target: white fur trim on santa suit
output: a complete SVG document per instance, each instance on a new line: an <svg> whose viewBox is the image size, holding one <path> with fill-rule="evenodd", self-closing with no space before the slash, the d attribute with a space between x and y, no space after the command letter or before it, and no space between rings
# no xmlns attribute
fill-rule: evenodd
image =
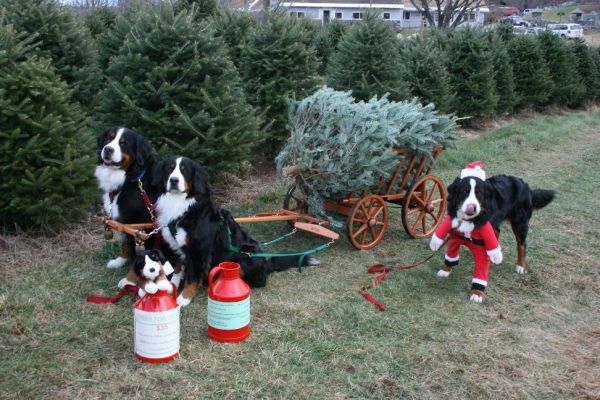
<svg viewBox="0 0 600 400"><path fill-rule="evenodd" d="M460 257L460 256L453 257L449 257L446 253L445 258L445 260L449 262L452 262L459 261Z"/></svg>
<svg viewBox="0 0 600 400"><path fill-rule="evenodd" d="M486 252L490 258L491 262L495 263L493 264L498 264L502 263L503 257L500 246L497 247L497 248Z"/></svg>
<svg viewBox="0 0 600 400"><path fill-rule="evenodd" d="M487 281L476 278L472 278L472 283L480 284L481 285L486 287L487 285Z"/></svg>
<svg viewBox="0 0 600 400"><path fill-rule="evenodd" d="M432 251L436 251L443 245L444 241L445 240L441 239L434 234L433 234L430 241L430 248Z"/></svg>
<svg viewBox="0 0 600 400"><path fill-rule="evenodd" d="M463 179L467 177L475 177L485 181L486 177L485 170L484 172L482 162L478 161L466 165L464 169L461 171L460 178Z"/></svg>

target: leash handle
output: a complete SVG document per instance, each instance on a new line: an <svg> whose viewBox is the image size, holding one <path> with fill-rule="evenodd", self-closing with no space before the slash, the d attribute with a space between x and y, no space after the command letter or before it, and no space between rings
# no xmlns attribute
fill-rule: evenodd
<svg viewBox="0 0 600 400"><path fill-rule="evenodd" d="M396 268L389 267L382 264L375 264L368 268L367 272L370 274L379 274L370 285L362 287L359 292L365 299L375 306L381 311L385 311L385 306L374 298L371 294L367 293L367 290L378 285L382 281L385 279L388 274L395 271L397 272L415 268L427 262L441 250L445 246L449 239L447 237L442 244L437 250L421 261L415 264L403 265Z"/></svg>

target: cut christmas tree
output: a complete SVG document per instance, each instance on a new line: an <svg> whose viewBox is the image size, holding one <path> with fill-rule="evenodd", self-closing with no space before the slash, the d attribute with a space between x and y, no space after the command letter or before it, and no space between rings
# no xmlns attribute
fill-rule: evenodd
<svg viewBox="0 0 600 400"><path fill-rule="evenodd" d="M456 120L455 116L438 114L432 104L423 106L415 101L392 102L385 96L380 98L374 97L367 102L354 100L350 92L342 92L325 87L303 100L290 102L289 121L290 138L276 159L279 176L296 182L308 202L309 213L316 215L324 215L324 199L341 200L354 191L373 191L382 177L387 180L401 161L394 148L400 147L411 149L407 157L415 153L430 154L433 147L450 145L455 138Z"/></svg>

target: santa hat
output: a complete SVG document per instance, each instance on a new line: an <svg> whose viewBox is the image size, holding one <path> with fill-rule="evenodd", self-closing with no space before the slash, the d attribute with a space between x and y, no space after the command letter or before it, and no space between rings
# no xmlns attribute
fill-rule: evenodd
<svg viewBox="0 0 600 400"><path fill-rule="evenodd" d="M483 170L483 166L481 161L478 161L467 164L461 172L460 177L462 179L468 177L475 177L485 181L486 177L485 171Z"/></svg>

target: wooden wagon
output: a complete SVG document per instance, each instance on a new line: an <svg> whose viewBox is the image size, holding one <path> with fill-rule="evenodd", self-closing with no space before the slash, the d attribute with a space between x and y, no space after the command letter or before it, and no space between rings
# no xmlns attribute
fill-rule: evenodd
<svg viewBox="0 0 600 400"><path fill-rule="evenodd" d="M327 212L346 217L346 233L353 246L361 250L371 249L381 241L388 226L388 202L402 207L402 223L406 232L413 238L423 238L431 236L443 219L446 207L447 192L441 179L430 174L431 170L444 148L442 145L431 149L431 155L413 152L407 148L394 148L400 160L388 183L381 177L375 191L350 192L346 198L338 201L326 199L324 204ZM309 214L306 198L296 183L289 187L284 202L283 208L293 214Z"/></svg>
<svg viewBox="0 0 600 400"><path fill-rule="evenodd" d="M349 193L347 197L339 201L325 200L325 211L346 217L346 233L353 246L361 250L371 249L381 241L388 226L388 202L402 207L402 223L407 233L414 238L423 238L431 236L442 220L445 212L447 195L445 187L441 179L429 174L444 147L439 146L432 149L430 153L416 153L407 148L394 148L400 160L388 183L381 177L374 192L365 191ZM284 200L283 209L258 213L252 216L234 218L239 223L286 221L295 228L335 240L339 237L337 233L325 228L330 223L325 219L309 215L306 197L296 184L292 184L288 190ZM101 218L107 229L114 229L134 236L138 244L143 244L156 228L155 223L125 225L101 216Z"/></svg>

